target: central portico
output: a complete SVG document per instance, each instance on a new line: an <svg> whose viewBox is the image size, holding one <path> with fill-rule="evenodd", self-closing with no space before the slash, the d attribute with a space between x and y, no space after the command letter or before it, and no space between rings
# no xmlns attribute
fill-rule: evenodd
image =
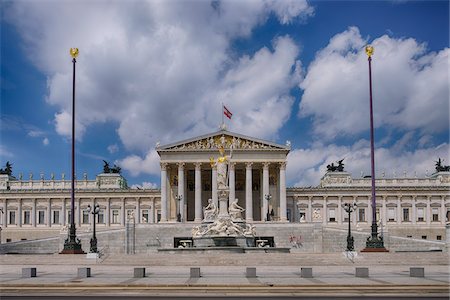
<svg viewBox="0 0 450 300"><path fill-rule="evenodd" d="M208 199L212 199L217 207L218 203L217 180L217 168L210 165L210 158L217 158L218 150L223 145L227 155L232 151L229 167L229 203L237 198L239 205L245 208L245 222L266 221L266 214L270 213L271 221L287 222L286 191L286 157L290 150L290 145L281 145L235 133L223 129L217 132L162 146L157 146L156 150L160 156L161 170L161 222L172 222L177 221L177 214L181 215L181 222L201 222L203 218L203 207L208 206ZM271 195L271 199L267 201L265 195Z"/></svg>

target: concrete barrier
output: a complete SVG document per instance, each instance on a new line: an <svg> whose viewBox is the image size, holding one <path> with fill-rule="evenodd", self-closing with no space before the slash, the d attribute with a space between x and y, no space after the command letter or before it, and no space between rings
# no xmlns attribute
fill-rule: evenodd
<svg viewBox="0 0 450 300"><path fill-rule="evenodd" d="M254 267L247 267L246 270L246 278L254 278L258 277L256 275L256 268Z"/></svg>
<svg viewBox="0 0 450 300"><path fill-rule="evenodd" d="M200 268L190 268L190 278L199 278L201 277L200 272Z"/></svg>
<svg viewBox="0 0 450 300"><path fill-rule="evenodd" d="M84 278L91 277L91 268L85 267L81 267L83 268L78 268L78 273L77 271L78 277Z"/></svg>
<svg viewBox="0 0 450 300"><path fill-rule="evenodd" d="M357 267L355 271L355 276L358 277L365 278L369 277L369 269L365 267L359 267L359 268Z"/></svg>
<svg viewBox="0 0 450 300"><path fill-rule="evenodd" d="M145 277L145 268L134 268L134 278L141 278Z"/></svg>
<svg viewBox="0 0 450 300"><path fill-rule="evenodd" d="M36 277L36 268L22 268L22 278L27 278Z"/></svg>
<svg viewBox="0 0 450 300"><path fill-rule="evenodd" d="M301 268L301 277L304 278L312 278L313 276L312 272L312 268Z"/></svg>
<svg viewBox="0 0 450 300"><path fill-rule="evenodd" d="M410 277L424 277L424 268L422 267L411 267L410 270Z"/></svg>

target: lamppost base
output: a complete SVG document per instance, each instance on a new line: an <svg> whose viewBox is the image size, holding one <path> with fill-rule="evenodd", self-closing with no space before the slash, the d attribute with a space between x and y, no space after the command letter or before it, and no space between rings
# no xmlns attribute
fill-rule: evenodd
<svg viewBox="0 0 450 300"><path fill-rule="evenodd" d="M69 242L64 244L64 249L59 253L62 254L84 254L86 253L82 250L81 245L80 243L71 243Z"/></svg>
<svg viewBox="0 0 450 300"><path fill-rule="evenodd" d="M390 252L384 246L384 244L383 239L377 236L372 236L367 239L366 246L367 247L360 251L363 252Z"/></svg>

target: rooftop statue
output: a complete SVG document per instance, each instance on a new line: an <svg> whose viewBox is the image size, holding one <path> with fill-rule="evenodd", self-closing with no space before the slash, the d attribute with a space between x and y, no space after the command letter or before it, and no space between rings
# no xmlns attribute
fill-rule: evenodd
<svg viewBox="0 0 450 300"><path fill-rule="evenodd" d="M0 174L5 174L11 176L12 176L12 164L8 161L7 161L4 169L0 169Z"/></svg>
<svg viewBox="0 0 450 300"><path fill-rule="evenodd" d="M449 172L450 170L450 166L447 166L443 165L444 160L440 158L439 157L437 161L434 162L436 162L435 166L436 172Z"/></svg>
<svg viewBox="0 0 450 300"><path fill-rule="evenodd" d="M327 166L327 171L330 172L344 172L344 167L343 160L345 159L342 159L336 162L339 164L337 166L332 163L328 165Z"/></svg>
<svg viewBox="0 0 450 300"><path fill-rule="evenodd" d="M120 174L121 172L121 168L118 166L114 164L114 167L111 168L108 162L104 160L103 159L104 164L103 169L103 173L113 173Z"/></svg>

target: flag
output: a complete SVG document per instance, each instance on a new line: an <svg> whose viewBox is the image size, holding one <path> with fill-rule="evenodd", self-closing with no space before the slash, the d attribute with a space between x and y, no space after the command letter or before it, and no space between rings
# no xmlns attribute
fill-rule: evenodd
<svg viewBox="0 0 450 300"><path fill-rule="evenodd" d="M223 111L224 115L230 119L231 119L232 115L232 114L224 105L223 107Z"/></svg>

